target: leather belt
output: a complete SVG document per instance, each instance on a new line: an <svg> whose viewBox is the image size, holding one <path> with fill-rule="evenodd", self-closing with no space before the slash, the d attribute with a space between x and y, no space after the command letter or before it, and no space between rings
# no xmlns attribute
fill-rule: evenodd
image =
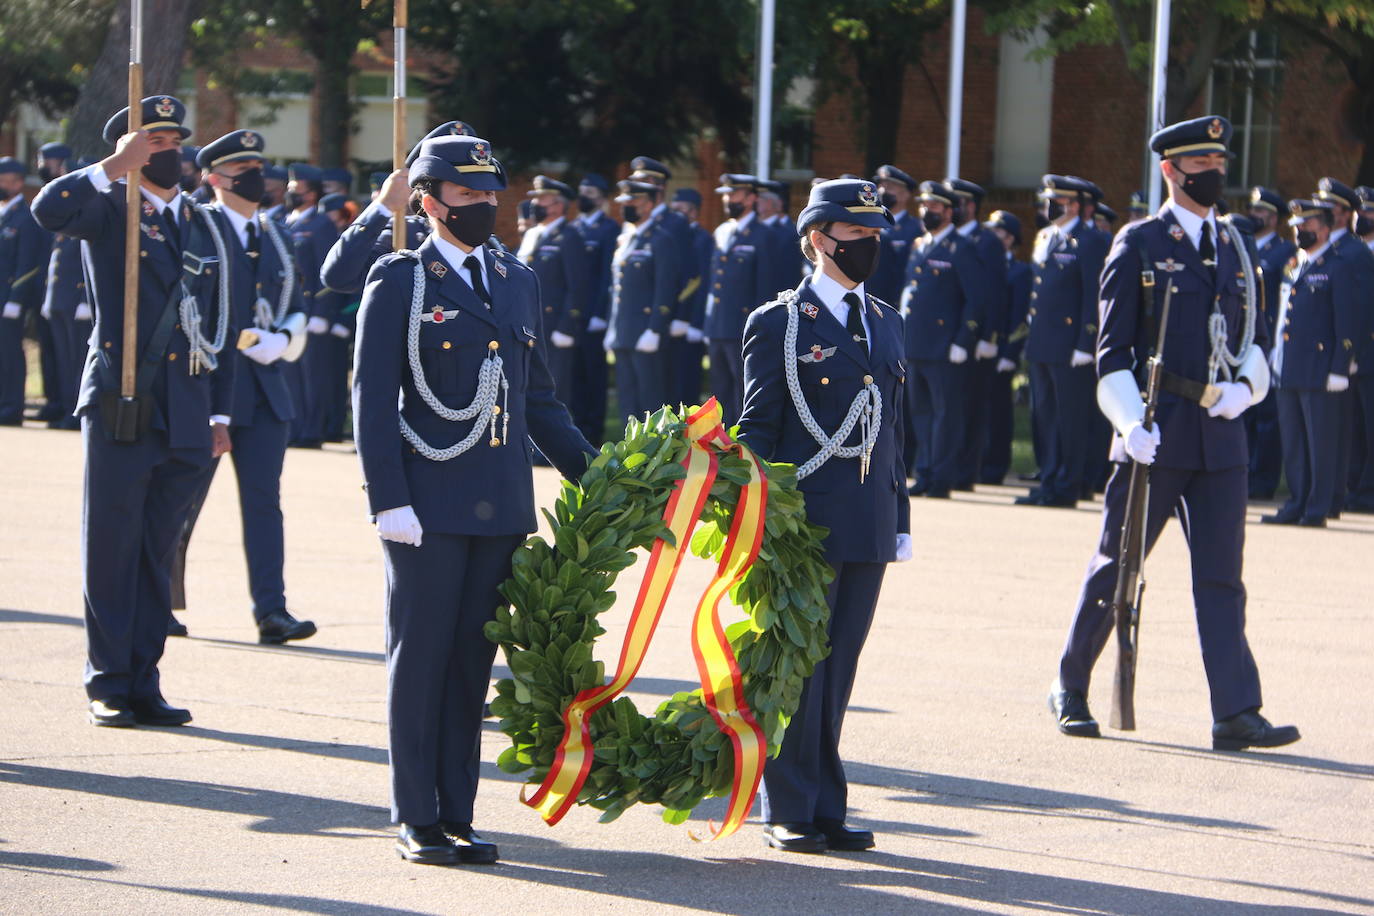
<svg viewBox="0 0 1374 916"><path fill-rule="evenodd" d="M1205 408L1210 408L1220 399L1221 391L1216 385L1203 383L1165 370L1162 374L1161 385L1163 390L1196 403Z"/></svg>

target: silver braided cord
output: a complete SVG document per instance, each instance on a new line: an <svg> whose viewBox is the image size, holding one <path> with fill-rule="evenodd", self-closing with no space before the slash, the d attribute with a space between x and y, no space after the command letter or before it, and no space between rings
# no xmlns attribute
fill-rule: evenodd
<svg viewBox="0 0 1374 916"><path fill-rule="evenodd" d="M284 278L275 311L265 299L259 297L254 305L255 323L259 329L272 330L280 326L286 316L294 289L296 279L293 259L275 222L267 217L259 210L255 215L260 234L268 236L277 252L279 261L283 269Z"/></svg>
<svg viewBox="0 0 1374 916"><path fill-rule="evenodd" d="M1234 226L1229 216L1223 216L1219 220L1229 232L1245 278L1245 322L1238 350L1234 354L1229 350L1228 341L1229 331L1225 317L1221 312L1219 295L1214 300L1213 309L1209 317L1208 328L1211 346L1208 371L1208 384L1215 384L1219 375L1228 382L1233 380L1233 369L1240 367L1248 356L1254 341L1257 309L1256 302L1257 293L1255 288L1259 280L1255 272L1243 236Z"/></svg>
<svg viewBox="0 0 1374 916"><path fill-rule="evenodd" d="M192 200L192 208L202 219L212 238L220 264L220 273L218 281L218 313L216 330L213 341L206 339L203 333L199 303L186 285L184 271L181 278L182 298L179 305L181 326L189 345L189 370L192 375L198 375L202 367L213 372L218 368L217 356L223 350L226 340L230 308L229 263L224 239L217 224L206 207Z"/></svg>
<svg viewBox="0 0 1374 916"><path fill-rule="evenodd" d="M503 363L496 350L490 350L479 371L477 389L472 402L466 408L452 409L443 404L428 385L420 360L419 339L424 301L425 277L422 262L416 257L407 339L407 355L415 387L422 400L442 419L452 422L479 419L464 439L446 448L438 449L425 442L401 416L399 420L402 436L422 455L432 461L446 461L465 453L483 436L489 425L492 446L504 444L509 423L508 402L509 384L503 370ZM501 436L497 435L498 419L501 424ZM503 404L497 405L498 394ZM414 252L402 252L414 257Z"/></svg>
<svg viewBox="0 0 1374 916"><path fill-rule="evenodd" d="M818 452L798 468L797 479L803 479L821 467L832 457L859 458L861 479L867 474L869 463L881 426L881 391L872 381L857 393L840 427L833 436L828 436L815 419L801 389L797 369L796 346L798 323L798 311L793 290L780 294L779 301L785 304L787 315L783 357L786 381L795 408L803 426L821 448ZM860 445L844 446L856 423L861 423Z"/></svg>

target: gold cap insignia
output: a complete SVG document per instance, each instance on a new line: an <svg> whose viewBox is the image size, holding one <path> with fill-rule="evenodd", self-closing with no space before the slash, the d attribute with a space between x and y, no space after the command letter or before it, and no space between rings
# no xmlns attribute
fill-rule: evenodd
<svg viewBox="0 0 1374 916"><path fill-rule="evenodd" d="M1207 129L1208 136L1213 139L1218 139L1224 134L1224 129L1220 118L1214 118L1209 125Z"/></svg>
<svg viewBox="0 0 1374 916"><path fill-rule="evenodd" d="M259 135L251 131L245 133L241 139L241 145L246 149L255 149L260 143Z"/></svg>
<svg viewBox="0 0 1374 916"><path fill-rule="evenodd" d="M456 123L450 128L450 134L452 135L463 136L468 135L466 130L462 124Z"/></svg>
<svg viewBox="0 0 1374 916"><path fill-rule="evenodd" d="M159 116L166 118L172 117L175 112L175 106L171 98L163 96L155 105L155 110Z"/></svg>
<svg viewBox="0 0 1374 916"><path fill-rule="evenodd" d="M866 183L861 186L858 195L858 199L861 204L865 206L877 206L879 199L873 185Z"/></svg>
<svg viewBox="0 0 1374 916"><path fill-rule="evenodd" d="M473 145L470 155L472 160L477 164L485 166L491 164L491 154L488 146L485 143L479 142Z"/></svg>

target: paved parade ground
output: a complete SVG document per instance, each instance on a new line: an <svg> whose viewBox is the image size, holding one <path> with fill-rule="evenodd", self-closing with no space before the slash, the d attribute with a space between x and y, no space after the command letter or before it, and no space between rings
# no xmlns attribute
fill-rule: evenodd
<svg viewBox="0 0 1374 916"><path fill-rule="evenodd" d="M96 729L86 723L79 548L82 455L76 433L0 429L0 689L0 912L602 913L707 911L734 914L1051 912L1081 914L1374 913L1374 720L1368 699L1374 667L1374 516L1348 516L1325 531L1261 526L1253 505L1246 558L1250 633L1272 722L1299 724L1304 740L1280 751L1228 754L1210 751L1210 713L1191 607L1185 546L1173 525L1147 567L1150 583L1142 628L1137 733L1107 730L1113 650L1105 652L1090 700L1108 738L1070 739L1057 734L1044 703L1082 572L1096 539L1099 503L1071 511L1010 506L1020 487L984 487L951 500L913 502L914 562L890 567L846 724L852 823L878 832L876 851L806 856L765 849L756 821L720 843L694 843L724 804L709 802L687 826L669 827L644 805L606 826L582 808L551 829L518 801L519 784L493 766L507 739L488 722L475 826L502 849L497 867L439 868L405 864L394 855L388 821L379 547L365 516L356 457L341 449L289 453L283 480L290 610L319 624L318 636L292 648L258 647L249 607L232 472L222 467L196 532L188 572L190 639L171 639L162 665L164 694L196 717L185 729ZM686 621L708 578L706 563L688 560L633 695L642 709L694 680ZM628 600L611 610L598 655L614 658ZM553 504L555 472L536 469L540 504ZM638 583L634 569L621 576L622 600Z"/></svg>

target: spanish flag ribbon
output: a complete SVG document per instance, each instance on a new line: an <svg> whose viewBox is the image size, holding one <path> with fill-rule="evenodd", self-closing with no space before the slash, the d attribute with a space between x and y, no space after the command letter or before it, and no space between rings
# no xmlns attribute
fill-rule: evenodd
<svg viewBox="0 0 1374 916"><path fill-rule="evenodd" d="M564 733L547 778L525 803L536 809L550 826L557 823L576 802L595 758L590 733L590 717L627 688L643 662L691 536L715 480L721 452L734 451L750 460L750 481L742 488L718 570L698 605L693 627L693 650L701 680L705 705L722 732L730 737L734 750L734 783L726 817L713 839L734 833L748 816L760 781L767 749L766 739L744 699L741 673L718 616L719 602L755 561L761 545L766 514L766 482L760 461L724 431L719 404L713 398L688 416L686 434L690 447L683 461L687 474L677 482L665 508L664 520L675 541L671 544L661 538L654 543L631 616L615 674L606 685L580 691L563 711Z"/></svg>

